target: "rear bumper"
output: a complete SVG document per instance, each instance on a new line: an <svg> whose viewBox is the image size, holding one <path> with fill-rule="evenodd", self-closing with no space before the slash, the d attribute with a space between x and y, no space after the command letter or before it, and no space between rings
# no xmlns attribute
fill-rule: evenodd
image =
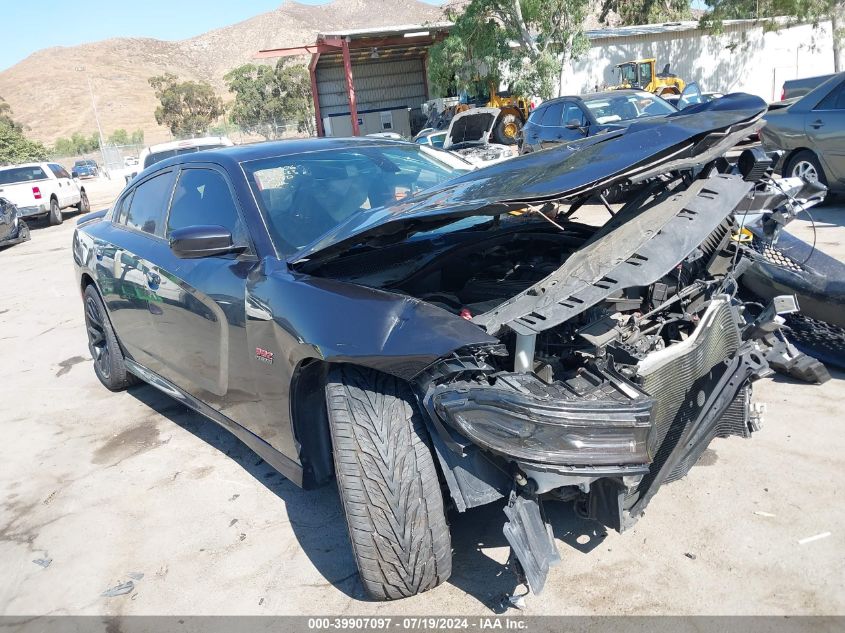
<svg viewBox="0 0 845 633"><path fill-rule="evenodd" d="M34 206L29 206L25 207L21 206L18 207L19 217L23 218L30 217L35 217L39 216L44 215L48 212L48 208L44 204L40 205Z"/></svg>

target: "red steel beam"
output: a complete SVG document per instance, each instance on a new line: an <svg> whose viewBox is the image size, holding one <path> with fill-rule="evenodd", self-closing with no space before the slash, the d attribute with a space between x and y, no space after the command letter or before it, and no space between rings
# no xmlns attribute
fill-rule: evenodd
<svg viewBox="0 0 845 633"><path fill-rule="evenodd" d="M309 54L317 54L330 52L334 52L335 47L321 43L285 48L271 49L261 50L253 56L257 59L285 57L293 56L297 56Z"/></svg>
<svg viewBox="0 0 845 633"><path fill-rule="evenodd" d="M314 104L315 117L317 136L321 137L325 136L321 115L316 75L316 68L321 54L317 52L312 55L309 65L309 72L311 84L312 96Z"/></svg>
<svg viewBox="0 0 845 633"><path fill-rule="evenodd" d="M348 42L344 39L342 42L342 53L344 65L347 89L347 94L349 102L353 136L360 136L360 131L358 122L355 92Z"/></svg>

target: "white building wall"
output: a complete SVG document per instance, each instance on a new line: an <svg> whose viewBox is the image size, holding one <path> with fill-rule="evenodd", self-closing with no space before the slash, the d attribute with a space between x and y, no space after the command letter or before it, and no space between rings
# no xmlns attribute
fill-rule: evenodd
<svg viewBox="0 0 845 633"><path fill-rule="evenodd" d="M658 73L669 62L672 71L688 82L696 80L703 92L749 92L770 101L780 99L782 86L785 80L834 72L830 28L827 22L814 29L811 25L802 25L766 33L761 26L753 26L749 23L728 25L722 35L713 35L701 30L671 31L594 39L588 52L562 71L559 95L577 94L594 91L596 87L613 86L617 81L614 71L615 64L632 59L656 57Z"/></svg>

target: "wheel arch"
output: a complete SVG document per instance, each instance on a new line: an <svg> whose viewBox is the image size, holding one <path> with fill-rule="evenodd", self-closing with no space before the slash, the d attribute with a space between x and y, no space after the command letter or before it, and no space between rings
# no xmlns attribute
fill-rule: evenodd
<svg viewBox="0 0 845 633"><path fill-rule="evenodd" d="M803 152L809 152L813 154L818 160L819 156L813 149L807 146L801 146L797 147L790 150L784 155L781 165L781 171L785 170L787 166L791 161L794 157Z"/></svg>
<svg viewBox="0 0 845 633"><path fill-rule="evenodd" d="M307 489L321 486L329 482L335 473L332 458L332 449L325 395L326 380L332 364L317 358L306 358L297 365L291 377L289 393L290 418L294 436L298 445L299 457L303 470L302 487Z"/></svg>

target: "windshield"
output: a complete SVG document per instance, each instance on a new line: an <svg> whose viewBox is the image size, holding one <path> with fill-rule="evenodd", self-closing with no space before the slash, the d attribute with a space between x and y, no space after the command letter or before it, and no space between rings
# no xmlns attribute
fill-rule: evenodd
<svg viewBox="0 0 845 633"><path fill-rule="evenodd" d="M584 102L599 124L604 124L652 116L667 115L677 110L661 98L646 92L638 92L636 93L627 93L614 96L589 99L585 97Z"/></svg>
<svg viewBox="0 0 845 633"><path fill-rule="evenodd" d="M30 166L28 167L19 167L2 170L0 170L0 185L5 185L15 183L47 179L46 174L40 166Z"/></svg>
<svg viewBox="0 0 845 633"><path fill-rule="evenodd" d="M281 254L290 255L356 214L364 214L375 208L387 206L466 172L461 163L447 159L448 153L413 145L392 145L349 148L270 158L243 164L243 168L264 215L271 237Z"/></svg>
<svg viewBox="0 0 845 633"><path fill-rule="evenodd" d="M222 144L211 144L213 145L194 146L177 148L153 153L151 153L144 159L144 168L146 168L165 159L180 155L224 147Z"/></svg>

